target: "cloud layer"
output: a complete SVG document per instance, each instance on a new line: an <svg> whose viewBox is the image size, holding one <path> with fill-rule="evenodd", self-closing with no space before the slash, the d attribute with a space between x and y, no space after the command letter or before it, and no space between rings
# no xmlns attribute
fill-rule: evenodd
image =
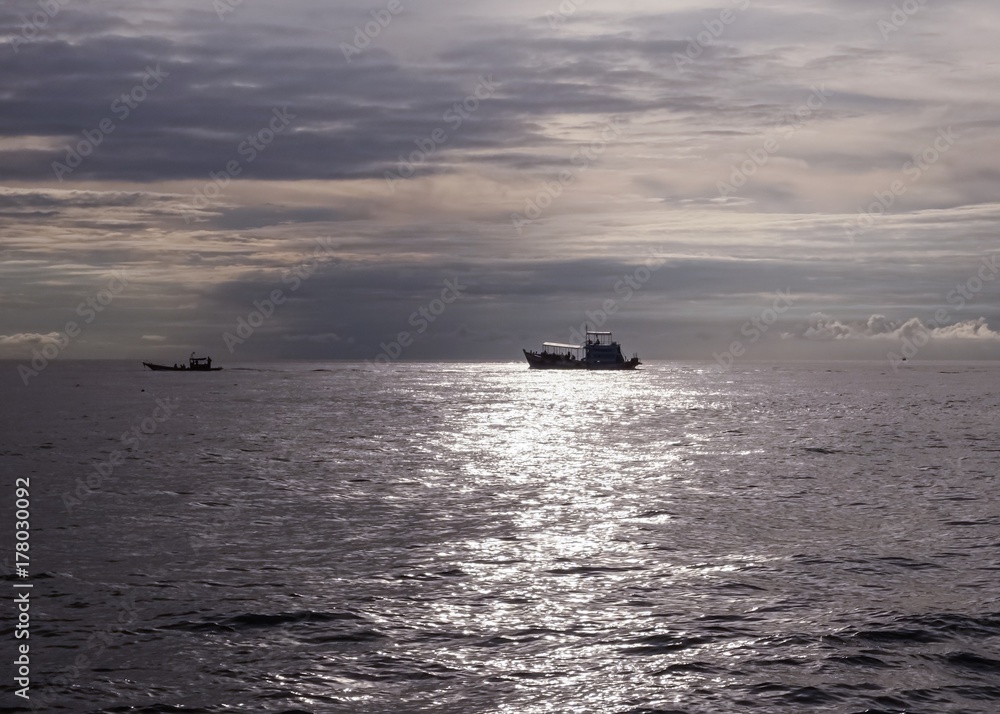
<svg viewBox="0 0 1000 714"><path fill-rule="evenodd" d="M1000 333L990 329L984 318L966 320L944 325L925 325L917 316L901 322L890 320L883 315L872 315L866 322L844 322L820 313L816 313L810 316L810 325L802 332L801 337L816 340L845 340L874 339L898 341L927 338L937 340L1000 340Z"/></svg>
<svg viewBox="0 0 1000 714"><path fill-rule="evenodd" d="M192 349L215 351L231 359L286 357L370 359L411 325L410 315L431 303L445 280L460 277L469 289L417 335L403 358L517 358L519 347L561 338L613 300L611 327L646 356L708 358L783 289L799 296L768 341L783 333L814 338L836 351L849 340L898 339L923 329L961 356L982 356L1000 323L995 281L979 274L995 258L999 186L995 49L981 28L1000 25L1000 7L976 0L924 5L911 14L855 0L693 2L573 3L422 2L419 6L297 0L277 5L241 3L220 15L211 2L67 3L41 19L36 1L14 0L0 22L0 285L0 356L20 354L77 317L79 305L100 294L116 270L129 275L129 284L65 350L66 356L184 356ZM230 355L222 338L276 289L286 300ZM627 295L616 287L655 252L663 265ZM974 278L981 283L960 305L947 297ZM307 275L298 275L320 245L332 245Z"/></svg>

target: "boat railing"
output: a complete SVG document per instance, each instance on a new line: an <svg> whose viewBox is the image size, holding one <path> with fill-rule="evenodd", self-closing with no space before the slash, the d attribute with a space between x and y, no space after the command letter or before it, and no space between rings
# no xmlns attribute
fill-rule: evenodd
<svg viewBox="0 0 1000 714"><path fill-rule="evenodd" d="M591 345L614 345L613 337L611 332L597 331L592 331L588 330L586 333L586 344Z"/></svg>

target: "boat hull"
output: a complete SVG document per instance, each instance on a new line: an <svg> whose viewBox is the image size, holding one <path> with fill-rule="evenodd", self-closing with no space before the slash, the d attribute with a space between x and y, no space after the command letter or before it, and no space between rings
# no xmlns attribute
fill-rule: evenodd
<svg viewBox="0 0 1000 714"><path fill-rule="evenodd" d="M570 359L560 354L545 354L526 350L522 350L530 368L539 369L577 369L600 370L634 370L641 362L636 358L620 362L603 362L589 361L585 359Z"/></svg>
<svg viewBox="0 0 1000 714"><path fill-rule="evenodd" d="M153 371L175 371L188 372L219 371L223 369L222 367L210 367L200 366L192 368L185 365L184 367L176 366L162 365L153 363L143 362L143 365Z"/></svg>
<svg viewBox="0 0 1000 714"><path fill-rule="evenodd" d="M586 365L588 370L635 370L641 363L636 357L623 362L607 363L595 363Z"/></svg>
<svg viewBox="0 0 1000 714"><path fill-rule="evenodd" d="M525 357L529 364L529 367L537 369L582 369L586 368L583 360L577 359L570 359L565 355L548 353L544 354L542 353L523 350Z"/></svg>

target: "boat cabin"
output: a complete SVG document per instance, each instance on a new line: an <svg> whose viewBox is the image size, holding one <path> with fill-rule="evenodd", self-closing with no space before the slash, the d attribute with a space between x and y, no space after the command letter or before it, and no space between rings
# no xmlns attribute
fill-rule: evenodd
<svg viewBox="0 0 1000 714"><path fill-rule="evenodd" d="M200 358L192 355L189 359L189 364L188 368L192 370L210 370L211 368L212 361L211 357L206 357Z"/></svg>
<svg viewBox="0 0 1000 714"><path fill-rule="evenodd" d="M570 360L575 360L582 359L583 355L583 346L550 342L545 342L543 345L543 350L541 354L544 356L552 355Z"/></svg>

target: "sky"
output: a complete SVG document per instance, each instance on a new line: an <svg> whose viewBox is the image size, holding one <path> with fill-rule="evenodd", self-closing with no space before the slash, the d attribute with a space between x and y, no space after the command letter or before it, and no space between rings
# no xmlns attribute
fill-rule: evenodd
<svg viewBox="0 0 1000 714"><path fill-rule="evenodd" d="M0 359L121 358L176 362L196 350L222 364L265 359L438 360L516 360L545 340L573 341L588 327L612 330L627 352L651 359L697 359L728 366L738 360L866 358L1000 358L1000 201L1000 50L1000 4L983 0L726 0L435 1L201 0L166 1L8 0L0 13Z"/></svg>

